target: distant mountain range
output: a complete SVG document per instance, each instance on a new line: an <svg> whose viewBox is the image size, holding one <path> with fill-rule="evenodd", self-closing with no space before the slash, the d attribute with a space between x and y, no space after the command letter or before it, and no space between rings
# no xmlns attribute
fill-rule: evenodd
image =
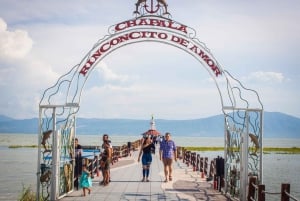
<svg viewBox="0 0 300 201"><path fill-rule="evenodd" d="M166 132L170 132L175 136L190 136L213 137L222 137L224 134L224 115L216 115L211 117L191 120L173 120L155 119L156 129L163 134ZM150 129L150 120L120 119L108 119L86 118L77 118L77 134L100 134L107 133L111 135L139 135ZM300 138L300 118L295 117L277 112L264 112L264 137L269 138ZM14 133L33 134L38 132L38 118L26 119L14 119L6 116L0 115L0 133Z"/></svg>

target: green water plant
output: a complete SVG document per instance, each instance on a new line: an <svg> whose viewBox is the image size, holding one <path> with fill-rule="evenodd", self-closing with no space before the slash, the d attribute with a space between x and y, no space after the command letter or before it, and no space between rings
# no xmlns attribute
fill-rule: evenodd
<svg viewBox="0 0 300 201"><path fill-rule="evenodd" d="M283 147L264 147L263 150L264 153L270 153L287 154L300 154L300 148L298 147L289 147L291 148ZM224 147L185 147L183 148L189 151L223 151L224 149ZM235 147L233 151L238 151L236 147ZM250 151L253 151L251 148Z"/></svg>
<svg viewBox="0 0 300 201"><path fill-rule="evenodd" d="M274 147L266 147L262 150L265 152L273 152L283 154L300 154L300 147L283 148Z"/></svg>
<svg viewBox="0 0 300 201"><path fill-rule="evenodd" d="M26 187L26 186L23 185L23 188L18 200L21 201L35 201L36 199L36 193L33 192L31 188L31 186Z"/></svg>
<svg viewBox="0 0 300 201"><path fill-rule="evenodd" d="M220 151L224 150L224 147L184 147L186 150L191 151Z"/></svg>
<svg viewBox="0 0 300 201"><path fill-rule="evenodd" d="M8 148L36 148L39 146L35 145L9 145Z"/></svg>

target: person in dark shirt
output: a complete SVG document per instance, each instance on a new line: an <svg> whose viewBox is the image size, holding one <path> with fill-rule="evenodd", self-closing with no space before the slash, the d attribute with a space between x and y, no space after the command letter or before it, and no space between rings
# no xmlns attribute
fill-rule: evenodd
<svg viewBox="0 0 300 201"><path fill-rule="evenodd" d="M82 170L82 148L80 144L78 142L78 138L75 138L75 162L74 179L74 186L78 191L79 185L79 178L81 174Z"/></svg>
<svg viewBox="0 0 300 201"><path fill-rule="evenodd" d="M143 170L142 171L143 177L142 182L146 181L149 182L150 164L151 166L152 159L151 150L155 149L155 146L152 141L150 136L145 136L143 140L142 146L140 150L138 158L138 162L140 162L140 158L142 154L142 166Z"/></svg>

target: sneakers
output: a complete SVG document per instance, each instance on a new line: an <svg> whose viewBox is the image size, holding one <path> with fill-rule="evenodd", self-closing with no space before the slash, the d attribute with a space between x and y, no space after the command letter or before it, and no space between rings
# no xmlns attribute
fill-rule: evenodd
<svg viewBox="0 0 300 201"><path fill-rule="evenodd" d="M146 182L144 181L149 182L151 181L147 178L143 178L142 181L142 182Z"/></svg>
<svg viewBox="0 0 300 201"><path fill-rule="evenodd" d="M164 181L165 182L172 181L172 176L169 176L169 179L166 177Z"/></svg>

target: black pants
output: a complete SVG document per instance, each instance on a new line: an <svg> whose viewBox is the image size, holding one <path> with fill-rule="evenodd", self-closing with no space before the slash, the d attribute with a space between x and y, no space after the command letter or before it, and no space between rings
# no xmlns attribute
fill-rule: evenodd
<svg viewBox="0 0 300 201"><path fill-rule="evenodd" d="M76 157L75 160L74 176L74 187L77 191L79 188L79 176L81 175L82 169L82 157Z"/></svg>

